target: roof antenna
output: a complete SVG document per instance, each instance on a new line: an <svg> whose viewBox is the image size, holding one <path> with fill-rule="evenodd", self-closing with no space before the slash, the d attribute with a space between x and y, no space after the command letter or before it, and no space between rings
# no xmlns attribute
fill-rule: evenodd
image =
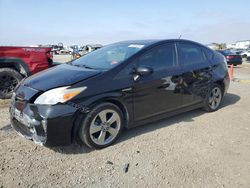
<svg viewBox="0 0 250 188"><path fill-rule="evenodd" d="M180 34L179 39L181 39L182 35L181 36Z"/></svg>

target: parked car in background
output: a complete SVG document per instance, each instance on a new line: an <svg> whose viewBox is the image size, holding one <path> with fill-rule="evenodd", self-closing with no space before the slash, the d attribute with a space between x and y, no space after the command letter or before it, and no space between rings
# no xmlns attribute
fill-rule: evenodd
<svg viewBox="0 0 250 188"><path fill-rule="evenodd" d="M229 51L233 52L235 54L239 54L239 55L245 50L243 49L230 49Z"/></svg>
<svg viewBox="0 0 250 188"><path fill-rule="evenodd" d="M10 98L14 89L23 78L29 76L38 72L46 69L52 66L53 62L51 52L51 48L41 47L16 47L0 46L0 99L5 99Z"/></svg>
<svg viewBox="0 0 250 188"><path fill-rule="evenodd" d="M198 43L185 40L147 40L143 41L128 41L112 44L99 49L69 63L60 65L25 79L16 90L13 96L10 109L11 123L15 130L27 138L33 140L37 143L47 146L67 145L76 139L90 147L100 149L113 144L122 133L124 127L130 128L198 108L203 108L209 112L216 111L219 107L223 98L229 86L229 78L225 58L220 54Z"/></svg>
<svg viewBox="0 0 250 188"><path fill-rule="evenodd" d="M58 54L70 54L71 53L70 49L62 48L64 49L59 50Z"/></svg>
<svg viewBox="0 0 250 188"><path fill-rule="evenodd" d="M230 65L235 65L233 66L241 65L242 63L242 59L241 55L237 54L236 54L233 52L229 50L217 50L217 52L218 52L225 56L226 60L227 60L227 64Z"/></svg>
<svg viewBox="0 0 250 188"><path fill-rule="evenodd" d="M244 59L245 58L249 59L250 57L250 49L247 50L242 52L241 55Z"/></svg>
<svg viewBox="0 0 250 188"><path fill-rule="evenodd" d="M96 50L102 47L102 45L98 44L93 44L91 45L86 45L82 50L82 55L84 55Z"/></svg>
<svg viewBox="0 0 250 188"><path fill-rule="evenodd" d="M51 52L54 54L60 54L60 50L62 50L64 48L62 43L59 43L59 45L51 45L51 49L52 47Z"/></svg>

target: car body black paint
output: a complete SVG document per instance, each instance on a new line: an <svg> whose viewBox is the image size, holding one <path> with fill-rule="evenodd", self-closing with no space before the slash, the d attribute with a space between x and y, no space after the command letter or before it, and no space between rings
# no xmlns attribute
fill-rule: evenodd
<svg viewBox="0 0 250 188"><path fill-rule="evenodd" d="M31 87L38 90L45 91L53 88L72 85L87 78L89 78L96 75L100 73L100 71L96 70L84 69L86 68L80 67L72 66L68 64L64 64L50 68L50 71L45 70L34 75L26 79L23 83L26 86ZM84 75L83 73L84 70Z"/></svg>
<svg viewBox="0 0 250 188"><path fill-rule="evenodd" d="M94 70L70 66L72 65L60 65L38 74L26 80L19 86L13 99L10 111L20 103L24 103L20 106L20 111L29 116L31 120L35 119L37 124L33 126L45 140L41 143L48 146L53 146L70 144L73 139L72 133L77 129L80 113L84 118L84 114L89 112L81 111L72 104L76 104L90 110L94 105L104 101L110 101L116 104L122 109L125 114L126 120L126 127L129 128L193 109L203 106L203 102L208 88L214 83L220 83L226 93L229 85L229 79L226 65L223 56L198 43L184 40L153 40L148 42L148 46L138 52L119 65L107 71ZM175 45L176 61L176 66L166 69L166 71L161 71L156 75L152 74L137 78L132 72L136 65L135 61L149 51L156 47L167 43ZM70 103L51 105L37 105L33 104L34 98L44 91L61 86L70 86L74 88L86 86L87 89L69 101ZM203 64L193 64L187 65L180 61L179 47L180 43L188 43L196 46L201 49L204 54L204 60ZM11 119L13 127L19 132L28 138L35 139L29 130L21 130L25 126L17 122L11 112ZM130 43L142 43L147 44L147 41L130 41ZM42 126L42 121L47 123ZM32 136L26 136L31 134Z"/></svg>

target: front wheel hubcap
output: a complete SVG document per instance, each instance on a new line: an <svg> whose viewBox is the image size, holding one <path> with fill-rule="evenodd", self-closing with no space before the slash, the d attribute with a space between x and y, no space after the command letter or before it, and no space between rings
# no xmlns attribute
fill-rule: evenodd
<svg viewBox="0 0 250 188"><path fill-rule="evenodd" d="M94 118L91 123L89 131L91 140L96 144L100 145L104 145L108 144L114 140L117 136L120 130L121 126L121 119L119 114L115 111L110 109L111 110L107 109L109 110L104 110L98 113Z"/></svg>
<svg viewBox="0 0 250 188"><path fill-rule="evenodd" d="M217 109L220 104L222 96L222 93L220 88L218 87L214 87L216 88L213 88L210 94L209 99L209 104L210 108L214 110Z"/></svg>

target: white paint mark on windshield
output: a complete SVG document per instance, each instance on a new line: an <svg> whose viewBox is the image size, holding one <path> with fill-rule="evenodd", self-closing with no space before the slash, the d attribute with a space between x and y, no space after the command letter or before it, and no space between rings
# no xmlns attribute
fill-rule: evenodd
<svg viewBox="0 0 250 188"><path fill-rule="evenodd" d="M136 48L140 49L144 47L144 45L136 44L132 44L128 46L128 47L132 48Z"/></svg>

